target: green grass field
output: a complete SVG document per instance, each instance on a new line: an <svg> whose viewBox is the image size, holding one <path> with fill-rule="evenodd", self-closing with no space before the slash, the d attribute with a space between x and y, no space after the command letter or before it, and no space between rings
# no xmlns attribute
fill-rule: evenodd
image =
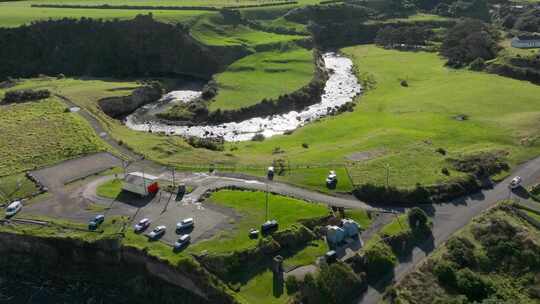
<svg viewBox="0 0 540 304"><path fill-rule="evenodd" d="M34 2L24 1L16 1L12 2L0 2L0 27L15 27L35 21L54 19L71 18L78 19L83 17L110 20L114 19L125 20L134 18L137 14L143 14L152 13L156 20L168 23L188 22L204 14L209 14L209 11L181 11L159 10L139 10L105 9L84 9L62 8L47 8L29 7ZM55 4L63 2L54 2Z"/></svg>
<svg viewBox="0 0 540 304"><path fill-rule="evenodd" d="M295 131L292 135L274 137L261 142L227 143L224 153L192 148L179 138L128 130L118 122L107 117L96 107L96 99L108 96L127 94L137 85L132 82L63 79L59 80L29 81L34 86L48 87L69 97L76 103L86 108L100 120L113 136L147 157L169 165L176 165L187 170L207 170L209 163L227 169L264 176L264 169L275 158L287 159L293 169L289 174L276 179L314 189L325 190L324 179L328 170L339 169L339 191L350 191L353 187L347 177L346 166L355 184L370 183L386 184L386 166L389 165L389 185L410 188L418 183L426 185L445 181L461 175L451 169L446 157L458 157L465 153L494 150L509 151L509 161L513 165L536 156L540 153L539 131L540 102L537 98L540 88L530 83L484 73L445 68L443 60L433 53L391 51L367 45L347 48L343 52L352 57L359 71L369 73L377 82L376 87L362 95L354 112L326 118ZM360 161L352 161L359 152L369 156ZM466 114L470 119L461 122L453 117ZM450 177L440 173L444 167L450 168ZM439 147L447 150L447 156L435 152ZM410 87L402 87L399 82L406 78ZM284 152L278 155L272 153L277 146ZM113 88L127 88L117 92ZM302 147L302 143L309 144L308 148Z"/></svg>
<svg viewBox="0 0 540 304"><path fill-rule="evenodd" d="M298 48L292 50L263 52L253 54L237 61L228 67L226 71L215 76L219 89L218 93L210 105L210 110L223 109L221 110L237 109L259 103L263 98L274 99L281 95L293 92L308 84L313 77L314 73L313 53L309 50Z"/></svg>
<svg viewBox="0 0 540 304"><path fill-rule="evenodd" d="M305 36L277 34L273 33L255 30L245 25L233 25L225 23L222 16L216 14L212 14L198 20L192 25L191 32L192 36L204 44L216 46L236 46L241 45L249 47L254 47L273 44L286 43L305 38Z"/></svg>
<svg viewBox="0 0 540 304"><path fill-rule="evenodd" d="M245 249L254 246L258 243L258 239L251 239L248 237L249 229L254 228L259 229L261 224L265 222L265 193L261 192L243 191L224 190L213 193L209 202L234 209L241 216L240 220L235 222L233 231L225 231L219 234L210 240L201 242L189 249L198 252L205 250L212 253L219 253L228 252ZM328 214L328 209L326 205L308 203L303 201L277 195L269 194L269 219L276 219L279 223L279 229L282 230L292 226L302 219L306 219L323 216ZM294 209L296 212L289 212Z"/></svg>
<svg viewBox="0 0 540 304"><path fill-rule="evenodd" d="M98 186L96 190L96 194L99 196L106 198L115 199L121 193L122 189L122 181L119 179L112 179L110 180L105 182Z"/></svg>
<svg viewBox="0 0 540 304"><path fill-rule="evenodd" d="M63 160L94 152L106 150L106 146L93 131L85 120L77 114L64 112L66 106L52 98L48 100L21 104L0 106L0 128L2 132L0 139L0 176L10 175L56 163Z"/></svg>

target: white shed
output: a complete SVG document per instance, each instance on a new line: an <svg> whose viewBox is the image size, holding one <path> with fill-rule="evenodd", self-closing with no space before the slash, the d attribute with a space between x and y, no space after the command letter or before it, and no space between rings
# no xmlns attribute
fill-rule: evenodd
<svg viewBox="0 0 540 304"><path fill-rule="evenodd" d="M140 172L131 172L126 175L124 179L122 189L126 191L138 194L142 196L146 196L150 194L154 194L158 192L159 186L157 181L158 177Z"/></svg>

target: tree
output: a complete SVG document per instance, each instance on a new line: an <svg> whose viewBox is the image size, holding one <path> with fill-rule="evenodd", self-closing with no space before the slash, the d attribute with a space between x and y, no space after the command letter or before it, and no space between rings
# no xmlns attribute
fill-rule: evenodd
<svg viewBox="0 0 540 304"><path fill-rule="evenodd" d="M441 47L441 54L448 58L447 65L454 67L461 67L468 64L477 58L481 58L485 60L493 59L496 55L500 48L496 41L499 38L497 32L493 30L481 21L473 19L465 19L457 24L449 30L445 38Z"/></svg>
<svg viewBox="0 0 540 304"><path fill-rule="evenodd" d="M413 207L409 212L408 215L408 219L410 227L414 230L424 230L427 228L428 218L427 214L421 209L417 207Z"/></svg>

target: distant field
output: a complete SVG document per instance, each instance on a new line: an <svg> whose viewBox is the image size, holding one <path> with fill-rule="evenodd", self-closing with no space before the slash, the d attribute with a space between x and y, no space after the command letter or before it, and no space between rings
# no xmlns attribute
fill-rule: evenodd
<svg viewBox="0 0 540 304"><path fill-rule="evenodd" d="M58 101L52 99L45 101L28 103L17 105L0 106L0 128L2 132L0 139L0 177L48 165L80 155L102 150L106 148L100 139L94 133L86 121L76 114L64 112L65 107Z"/></svg>
<svg viewBox="0 0 540 304"><path fill-rule="evenodd" d="M234 45L242 45L252 47L270 44L283 43L305 38L304 36L292 35L285 35L266 32L255 30L244 25L235 25L225 24L220 16L216 14L200 19L191 27L191 32L194 38L207 45L229 46Z"/></svg>
<svg viewBox="0 0 540 304"><path fill-rule="evenodd" d="M314 67L312 51L304 49L296 49L284 52L277 51L257 53L246 57L234 63L224 72L215 76L219 89L218 94L210 105L210 110L223 109L236 109L258 103L264 98L271 99L283 94L295 91L308 84L314 76Z"/></svg>
<svg viewBox="0 0 540 304"><path fill-rule="evenodd" d="M105 4L114 5L169 6L211 6L218 7L261 4L271 3L275 1L251 0L199 0L189 1L177 0L160 0L156 1L140 0L63 0L53 1L37 0L35 1L20 1L0 2L0 27L14 27L40 20L70 18L79 18L86 17L90 18L115 19L131 19L138 14L142 14L153 13L155 19L160 21L169 23L188 22L203 14L212 14L211 12L200 10L191 10L187 11L177 10L173 11L167 10L151 10L143 9L139 10L125 9L90 9L68 8L43 8L31 7L32 4L63 4L86 5L101 5ZM295 6L316 3L320 1L312 0L300 0L298 4L290 5L291 8Z"/></svg>
<svg viewBox="0 0 540 304"><path fill-rule="evenodd" d="M146 14L151 12L156 20L169 23L187 22L201 15L211 13L207 11L189 11L129 10L105 9L79 9L57 8L40 8L30 7L30 2L24 1L16 1L14 2L0 2L0 27L15 27L35 21L52 19L73 18L78 19L83 17L109 20L116 19L125 20L134 18L137 14Z"/></svg>

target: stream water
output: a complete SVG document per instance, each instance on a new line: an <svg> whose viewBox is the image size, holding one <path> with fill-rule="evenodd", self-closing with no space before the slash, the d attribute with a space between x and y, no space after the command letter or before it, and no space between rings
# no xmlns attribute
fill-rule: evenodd
<svg viewBox="0 0 540 304"><path fill-rule="evenodd" d="M142 131L163 132L168 134L203 137L214 137L221 136L227 141L245 141L250 140L257 134L262 134L267 138L297 129L316 119L328 115L330 111L351 101L361 92L361 87L354 73L352 60L333 52L323 54L325 66L330 72L329 78L326 83L321 102L310 106L301 111L292 111L284 114L253 118L239 122L235 122L213 125L186 126L166 124L155 118L155 114L166 110L176 103L183 102L188 102L200 96L200 90L188 89L173 91L167 94L159 101L140 108L125 119L126 126L133 130Z"/></svg>

